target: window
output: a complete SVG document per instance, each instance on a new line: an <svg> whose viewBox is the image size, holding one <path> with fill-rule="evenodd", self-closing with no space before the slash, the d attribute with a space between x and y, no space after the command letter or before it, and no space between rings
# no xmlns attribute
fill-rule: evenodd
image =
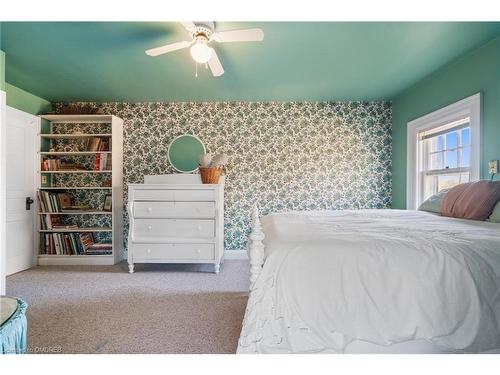
<svg viewBox="0 0 500 375"><path fill-rule="evenodd" d="M407 209L416 209L425 199L438 192L464 182L479 180L479 138L480 95L477 94L442 109L408 123Z"/></svg>
<svg viewBox="0 0 500 375"><path fill-rule="evenodd" d="M465 118L458 120L439 128L420 132L418 135L418 142L423 143L420 147L423 151L422 175L421 179L422 187L422 201L436 193L444 189L450 188L460 183L466 182L470 181L470 117Z"/></svg>

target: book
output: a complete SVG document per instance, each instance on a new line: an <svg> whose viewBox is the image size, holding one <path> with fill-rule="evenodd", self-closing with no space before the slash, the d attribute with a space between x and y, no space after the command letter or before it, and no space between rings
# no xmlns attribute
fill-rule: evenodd
<svg viewBox="0 0 500 375"><path fill-rule="evenodd" d="M85 254L88 248L89 250L90 246L94 244L94 240L92 234L93 233L80 233L79 236L80 240L82 244L83 252Z"/></svg>
<svg viewBox="0 0 500 375"><path fill-rule="evenodd" d="M99 170L100 166L101 155L100 153L95 155L94 168L92 168L96 171Z"/></svg>
<svg viewBox="0 0 500 375"><path fill-rule="evenodd" d="M72 204L70 196L68 193L57 193L57 195L60 205L61 210L63 210L67 208L72 206Z"/></svg>
<svg viewBox="0 0 500 375"><path fill-rule="evenodd" d="M53 224L52 227L52 229L78 229L79 227L75 224L66 225L60 224Z"/></svg>
<svg viewBox="0 0 500 375"><path fill-rule="evenodd" d="M52 175L44 174L42 172L41 177L41 187L52 187Z"/></svg>

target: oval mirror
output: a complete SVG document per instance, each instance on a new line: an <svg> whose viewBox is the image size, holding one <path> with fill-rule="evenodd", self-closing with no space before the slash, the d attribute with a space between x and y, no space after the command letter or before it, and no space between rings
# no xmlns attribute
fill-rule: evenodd
<svg viewBox="0 0 500 375"><path fill-rule="evenodd" d="M199 156L205 153L205 146L199 138L190 134L184 134L173 139L168 148L168 160L175 170L182 173L191 173L197 170L198 166L198 160Z"/></svg>

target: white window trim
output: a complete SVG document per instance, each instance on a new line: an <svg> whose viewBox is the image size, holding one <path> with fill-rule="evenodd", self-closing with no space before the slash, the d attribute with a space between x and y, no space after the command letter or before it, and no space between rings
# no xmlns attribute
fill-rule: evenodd
<svg viewBox="0 0 500 375"><path fill-rule="evenodd" d="M407 123L407 173L406 204L406 209L416 209L421 187L418 184L422 161L418 159L419 154L418 149L419 145L417 137L418 133L449 123L461 117L470 117L470 123L471 148L470 163L470 180L475 181L480 179L480 139L481 134L480 130L481 94L478 93L421 117Z"/></svg>

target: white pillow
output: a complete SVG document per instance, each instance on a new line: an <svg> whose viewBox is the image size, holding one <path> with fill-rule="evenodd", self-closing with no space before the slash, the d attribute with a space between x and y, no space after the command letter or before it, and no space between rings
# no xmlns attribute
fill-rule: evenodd
<svg viewBox="0 0 500 375"><path fill-rule="evenodd" d="M498 201L495 206L492 213L491 214L488 219L488 221L494 222L496 223L500 223L500 201Z"/></svg>
<svg viewBox="0 0 500 375"><path fill-rule="evenodd" d="M436 213L440 213L440 209L442 201L445 195L448 191L450 189L444 189L439 192L433 195L425 201L419 206L418 210Z"/></svg>

